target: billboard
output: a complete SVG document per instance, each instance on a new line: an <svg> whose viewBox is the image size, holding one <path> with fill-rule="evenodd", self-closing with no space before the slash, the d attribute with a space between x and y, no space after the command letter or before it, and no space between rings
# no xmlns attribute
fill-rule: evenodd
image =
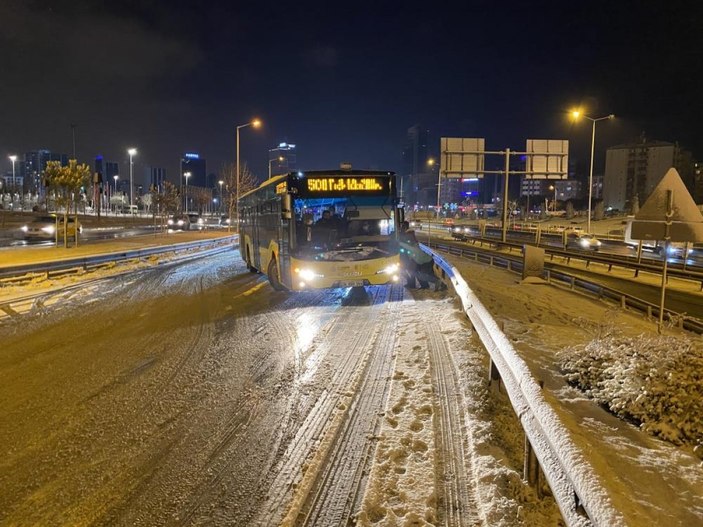
<svg viewBox="0 0 703 527"><path fill-rule="evenodd" d="M525 179L567 179L568 175L568 140L540 139L528 139L526 149L526 164Z"/></svg>
<svg viewBox="0 0 703 527"><path fill-rule="evenodd" d="M484 162L485 142L485 138L452 138L442 137L440 141L440 150L441 154L440 167L440 172L444 177L452 179L475 178L482 178L484 174Z"/></svg>

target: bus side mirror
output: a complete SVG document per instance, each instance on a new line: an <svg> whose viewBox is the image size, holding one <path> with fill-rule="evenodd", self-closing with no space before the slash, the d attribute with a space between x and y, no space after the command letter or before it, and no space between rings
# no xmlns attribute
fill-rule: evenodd
<svg viewBox="0 0 703 527"><path fill-rule="evenodd" d="M281 219L292 219L291 197L289 194L285 194L282 196L281 211Z"/></svg>

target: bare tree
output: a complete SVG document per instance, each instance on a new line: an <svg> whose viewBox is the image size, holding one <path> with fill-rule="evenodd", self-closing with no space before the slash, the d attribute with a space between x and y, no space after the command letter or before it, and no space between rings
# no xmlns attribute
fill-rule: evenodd
<svg viewBox="0 0 703 527"><path fill-rule="evenodd" d="M192 196L197 208L198 213L202 215L207 205L211 202L212 198L212 190L201 187L193 187Z"/></svg>
<svg viewBox="0 0 703 527"><path fill-rule="evenodd" d="M232 223L232 219L238 217L238 213L236 200L238 195L240 196L252 190L258 186L258 181L256 177L250 170L246 162L240 166L240 174L239 181L237 182L236 171L236 164L232 163L225 163L220 170L220 179L224 181L226 193L226 198L224 198L227 208L230 224ZM239 183L239 192L237 192L237 183Z"/></svg>
<svg viewBox="0 0 703 527"><path fill-rule="evenodd" d="M173 214L178 210L180 199L179 193L174 185L169 182L165 182L162 191L158 193L154 192L152 195L152 212L155 224L156 224L156 214Z"/></svg>
<svg viewBox="0 0 703 527"><path fill-rule="evenodd" d="M574 216L574 208L573 204L570 200L568 201L567 201L565 209L566 209L565 215L566 219L572 219Z"/></svg>

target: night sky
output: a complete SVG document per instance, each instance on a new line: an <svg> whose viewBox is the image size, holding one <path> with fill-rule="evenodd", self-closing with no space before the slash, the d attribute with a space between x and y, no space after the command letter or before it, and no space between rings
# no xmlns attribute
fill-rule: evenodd
<svg viewBox="0 0 703 527"><path fill-rule="evenodd" d="M485 137L488 150L523 149L526 138L562 138L571 140L571 157L588 159L591 123L571 124L565 112L580 103L593 118L615 113L618 119L597 124L597 150L638 138L643 131L649 139L678 142L703 159L703 2L517 2L446 2L223 2L152 1L3 1L0 5L0 61L2 65L0 151L19 154L40 148L72 153L71 123L76 123L78 160L91 163L97 153L126 167L128 146L140 149L135 163L166 167L170 179L176 180L181 153L195 150L207 159L209 173L235 158L235 126L258 116L265 124L259 131L249 128L241 131L241 159L249 161L258 177L267 177L267 150L284 141L298 144L298 166L307 169L338 167L341 161L351 161L354 167L398 170L408 127L420 122L431 131L435 151L441 136Z"/></svg>

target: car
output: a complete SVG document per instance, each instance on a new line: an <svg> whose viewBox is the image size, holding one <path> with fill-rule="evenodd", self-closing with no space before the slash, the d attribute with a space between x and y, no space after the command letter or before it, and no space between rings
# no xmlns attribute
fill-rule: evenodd
<svg viewBox="0 0 703 527"><path fill-rule="evenodd" d="M36 217L31 221L20 228L21 236L26 240L40 239L47 240L55 239L58 231L58 238L63 239L65 230L66 230L67 237L75 239L78 233L82 233L82 225L73 217L68 216L65 229L64 228L64 215L42 215Z"/></svg>
<svg viewBox="0 0 703 527"><path fill-rule="evenodd" d="M180 214L176 214L168 219L167 222L168 228L172 230L189 230L190 226L190 219L188 215Z"/></svg>
<svg viewBox="0 0 703 527"><path fill-rule="evenodd" d="M226 227L230 225L231 223L229 216L225 215L222 215L219 220L219 225L222 227Z"/></svg>
<svg viewBox="0 0 703 527"><path fill-rule="evenodd" d="M574 232L571 233L567 234L567 242L566 244L567 248L572 248L584 250L598 251L603 243L592 234Z"/></svg>
<svg viewBox="0 0 703 527"><path fill-rule="evenodd" d="M189 225L188 229L201 230L206 228L205 220L198 214L192 213L188 213Z"/></svg>

